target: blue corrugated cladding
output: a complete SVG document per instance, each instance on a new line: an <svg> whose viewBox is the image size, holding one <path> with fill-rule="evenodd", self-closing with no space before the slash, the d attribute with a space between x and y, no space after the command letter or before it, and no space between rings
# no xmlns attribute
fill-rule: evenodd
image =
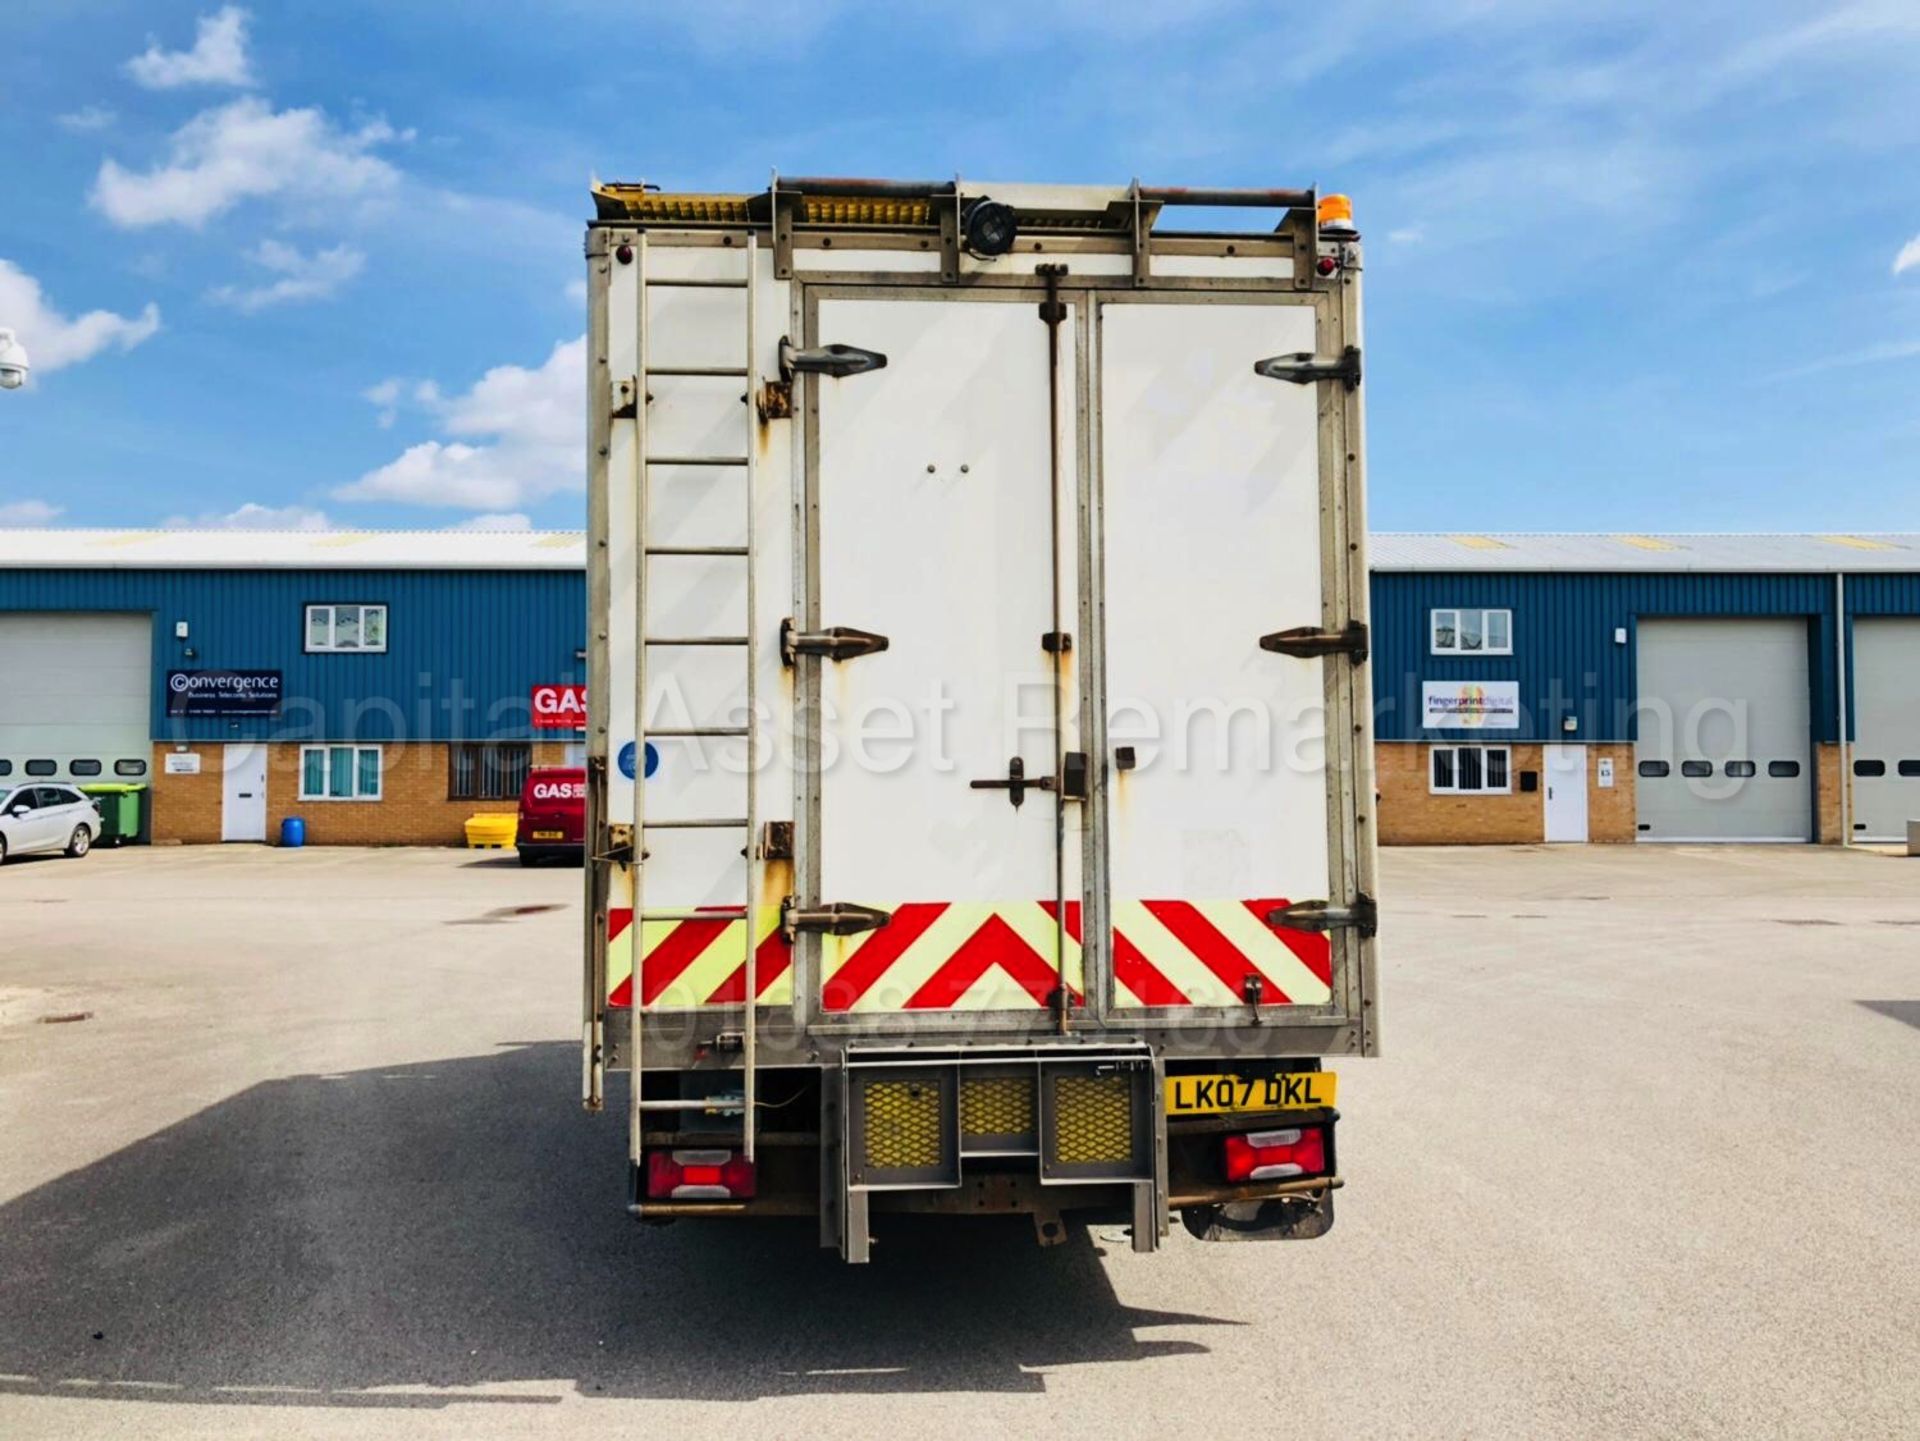
<svg viewBox="0 0 1920 1441"><path fill-rule="evenodd" d="M509 739L529 736L531 688L536 684L585 682L585 587L582 573L563 571L383 571L327 570L199 571L127 570L0 570L0 611L145 612L153 619L152 734L162 740L308 739L415 740ZM283 675L283 710L276 718L167 718L162 678L169 669L280 670ZM385 604L388 608L388 649L370 654L307 654L304 649L304 606L319 602ZM181 620L189 626L186 640L174 636Z"/></svg>
<svg viewBox="0 0 1920 1441"><path fill-rule="evenodd" d="M1498 735L1509 740L1631 741L1634 737L1636 622L1659 617L1804 617L1807 623L1815 741L1836 740L1835 578L1829 574L1751 574L1378 572L1372 577L1373 675L1379 740L1451 740L1490 732L1423 728L1423 682L1516 681L1521 703L1521 727ZM1511 609L1514 654L1468 658L1430 655L1430 612L1455 606ZM1848 576L1846 600L1848 615L1920 614L1920 574ZM1563 729L1568 715L1577 721L1576 731Z"/></svg>

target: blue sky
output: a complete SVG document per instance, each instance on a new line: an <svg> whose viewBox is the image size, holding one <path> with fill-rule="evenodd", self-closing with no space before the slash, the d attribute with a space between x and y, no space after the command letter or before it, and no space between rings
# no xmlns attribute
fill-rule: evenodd
<svg viewBox="0 0 1920 1441"><path fill-rule="evenodd" d="M0 395L0 524L581 525L580 236L590 174L687 188L760 189L769 171L1173 184L1315 184L1350 192L1369 240L1368 379L1373 523L1381 529L1920 529L1920 4L1528 3L1276 5L1269 0L1028 0L1020 6L777 0L290 7L12 0L0 68L0 325L17 328L36 360L29 388Z"/></svg>

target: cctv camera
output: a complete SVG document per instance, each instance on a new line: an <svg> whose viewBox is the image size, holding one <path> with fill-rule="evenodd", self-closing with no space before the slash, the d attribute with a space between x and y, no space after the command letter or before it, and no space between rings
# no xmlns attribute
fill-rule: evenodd
<svg viewBox="0 0 1920 1441"><path fill-rule="evenodd" d="M0 389L18 389L24 384L30 368L29 359L25 348L19 343L12 329L0 328Z"/></svg>

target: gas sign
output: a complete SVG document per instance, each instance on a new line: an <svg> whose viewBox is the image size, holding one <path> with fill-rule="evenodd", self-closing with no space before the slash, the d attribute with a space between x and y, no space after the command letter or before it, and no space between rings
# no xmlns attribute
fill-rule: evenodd
<svg viewBox="0 0 1920 1441"><path fill-rule="evenodd" d="M533 686L531 694L532 726L537 729L585 729L587 722L587 688L583 685L548 684Z"/></svg>

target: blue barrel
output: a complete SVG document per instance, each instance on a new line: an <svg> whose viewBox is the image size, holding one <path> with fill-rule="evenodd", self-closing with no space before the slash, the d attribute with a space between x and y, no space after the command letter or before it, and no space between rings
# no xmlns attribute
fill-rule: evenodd
<svg viewBox="0 0 1920 1441"><path fill-rule="evenodd" d="M306 824L304 818L296 816L284 817L280 830L280 843L282 847L296 848L304 846L306 837Z"/></svg>

